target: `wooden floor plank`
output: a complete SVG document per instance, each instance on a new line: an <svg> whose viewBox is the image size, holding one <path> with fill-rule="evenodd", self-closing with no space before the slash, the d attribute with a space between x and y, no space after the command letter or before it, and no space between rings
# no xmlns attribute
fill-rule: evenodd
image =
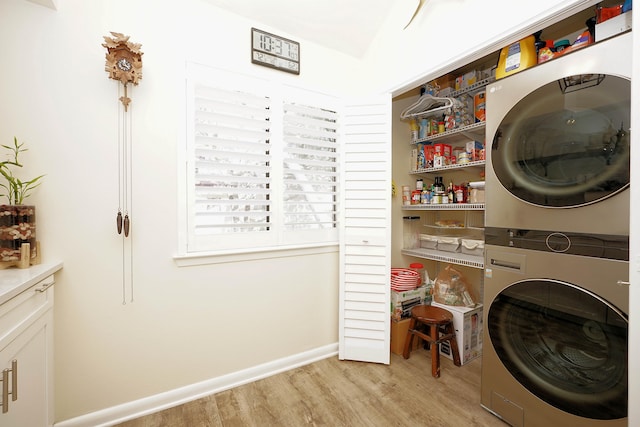
<svg viewBox="0 0 640 427"><path fill-rule="evenodd" d="M431 376L431 360L427 349L413 350L408 360L392 353L390 365L338 360L336 356L329 358L160 412L122 423L118 427L171 427L175 426L218 427L263 427L267 426L288 427L310 426L353 427L402 426L473 427L506 427L505 423L480 407L480 358L457 368L449 359L441 358L441 377L436 379Z"/></svg>

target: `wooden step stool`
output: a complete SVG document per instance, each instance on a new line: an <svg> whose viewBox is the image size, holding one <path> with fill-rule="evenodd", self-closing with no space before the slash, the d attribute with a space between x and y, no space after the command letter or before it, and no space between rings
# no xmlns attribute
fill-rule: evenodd
<svg viewBox="0 0 640 427"><path fill-rule="evenodd" d="M420 305L415 307L411 311L411 319L408 330L403 353L405 359L409 358L414 336L418 336L430 345L432 364L432 376L436 378L440 377L440 355L439 351L440 343L447 341L450 343L451 350L455 366L461 366L460 357L453 322L453 315L448 311L442 308L429 305ZM443 335L439 335L442 327ZM421 327L427 331L420 331Z"/></svg>

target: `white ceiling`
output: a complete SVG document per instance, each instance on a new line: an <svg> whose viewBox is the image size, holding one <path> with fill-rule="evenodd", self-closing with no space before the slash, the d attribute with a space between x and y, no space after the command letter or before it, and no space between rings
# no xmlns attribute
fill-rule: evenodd
<svg viewBox="0 0 640 427"><path fill-rule="evenodd" d="M275 29L288 33L294 38L298 37L358 58L362 57L397 2L406 3L413 13L419 0L204 0L209 3Z"/></svg>

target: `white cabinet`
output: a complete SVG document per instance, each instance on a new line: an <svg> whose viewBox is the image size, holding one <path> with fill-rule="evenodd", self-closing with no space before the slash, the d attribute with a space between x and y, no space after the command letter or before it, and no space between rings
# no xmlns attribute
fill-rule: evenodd
<svg viewBox="0 0 640 427"><path fill-rule="evenodd" d="M52 426L54 421L53 400L53 290L54 276L50 274L0 304L0 378L2 382L0 386L0 426ZM5 271L0 271L0 279L4 279ZM6 272L7 276L12 276L12 272Z"/></svg>

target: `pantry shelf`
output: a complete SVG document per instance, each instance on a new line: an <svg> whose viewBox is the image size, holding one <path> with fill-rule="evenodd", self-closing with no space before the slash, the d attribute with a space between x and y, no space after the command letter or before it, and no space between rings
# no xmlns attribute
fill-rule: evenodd
<svg viewBox="0 0 640 427"><path fill-rule="evenodd" d="M456 97L468 93L472 95L482 90L489 84L495 81L495 77L490 77L485 79L477 81L477 82L465 88L454 91L446 95L450 97Z"/></svg>
<svg viewBox="0 0 640 427"><path fill-rule="evenodd" d="M411 141L412 146L413 145L424 143L428 144L438 142L443 143L455 140L459 140L461 135L472 140L484 141L486 122L482 121L457 128L452 129L447 131Z"/></svg>
<svg viewBox="0 0 640 427"><path fill-rule="evenodd" d="M479 167L484 168L486 161L484 160L473 161L468 163L454 164L446 165L441 167L420 169L413 171L408 172L412 174L439 173L437 172L448 171L458 169L470 168L475 167Z"/></svg>
<svg viewBox="0 0 640 427"><path fill-rule="evenodd" d="M451 203L449 204L425 204L403 205L401 210L410 211L417 211L432 210L436 211L449 210L485 210L485 203Z"/></svg>
<svg viewBox="0 0 640 427"><path fill-rule="evenodd" d="M470 226L452 227L439 226L435 225L425 224L424 227L437 230L457 231L460 230L469 230L480 231L484 232L485 228L483 227Z"/></svg>
<svg viewBox="0 0 640 427"><path fill-rule="evenodd" d="M411 256L459 265L462 265L474 268L483 269L484 267L484 258L481 256L477 256L460 253L449 252L420 248L414 249L403 249L400 253Z"/></svg>

